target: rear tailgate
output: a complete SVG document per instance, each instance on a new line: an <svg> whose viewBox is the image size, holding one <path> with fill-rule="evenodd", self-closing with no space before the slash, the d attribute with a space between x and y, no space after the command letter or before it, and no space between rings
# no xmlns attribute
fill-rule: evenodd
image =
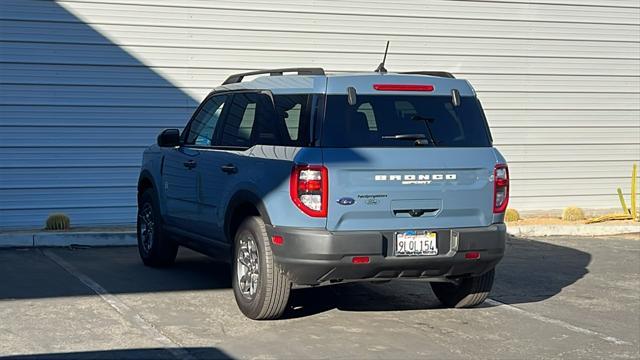
<svg viewBox="0 0 640 360"><path fill-rule="evenodd" d="M491 225L493 218L493 183L491 178L496 160L492 148L415 148L385 148L323 149L323 160L329 175L329 196L327 229L331 231L421 229L486 226ZM356 200L350 205L350 199Z"/></svg>

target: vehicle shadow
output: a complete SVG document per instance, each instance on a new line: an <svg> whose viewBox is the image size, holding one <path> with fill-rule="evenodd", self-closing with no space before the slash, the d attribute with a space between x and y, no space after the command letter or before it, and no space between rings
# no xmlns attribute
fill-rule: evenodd
<svg viewBox="0 0 640 360"><path fill-rule="evenodd" d="M136 195L142 153L147 146L155 143L157 135L165 128L184 128L207 91L195 89L216 87L218 83L208 83L211 71L192 64L194 55L177 51L171 47L161 50L165 44L142 46L128 36L115 40L120 32L107 30L95 18L95 10L55 1L17 0L1 0L0 5L2 50L0 54L0 105L3 109L0 124L0 142L2 146L0 160L0 229L39 228L50 213L62 212L69 216L74 226L101 226L135 224L137 208ZM260 188L266 193L289 179L293 148L285 149L280 145L252 150L251 155L274 163L270 172L261 178ZM345 148L340 161L367 163L368 159L354 151ZM147 55L159 51L172 53L169 58ZM144 32L149 25L139 24L131 28ZM179 166L185 179L193 176L184 167ZM251 161L239 170L241 174L257 162ZM185 193L195 188L186 186L182 197L193 196ZM190 88L182 82L189 76ZM277 172L278 163L287 171ZM214 181L216 177L208 176L207 183ZM46 129L35 134L33 129ZM247 160L245 155L236 158Z"/></svg>
<svg viewBox="0 0 640 360"><path fill-rule="evenodd" d="M231 270L229 264L223 264L189 250L182 249L175 265L165 268L151 268L143 266L138 257L137 249L132 247L117 248L65 249L37 249L0 251L0 299L30 299L72 296L95 296L94 292L45 255L49 252L69 263L80 272L94 280L112 294L149 293L199 290L230 290ZM565 288L575 283L588 273L587 267L591 261L591 255L578 249L530 239L512 238L507 241L506 256L497 268L497 274L491 298L509 304L537 302L553 297ZM292 295L285 318L295 318L313 315L334 309L345 311L396 311L437 309L442 308L427 283L419 281L392 281L384 283L349 283L326 287L297 289L292 291ZM228 302L233 302L233 295L229 292Z"/></svg>
<svg viewBox="0 0 640 360"><path fill-rule="evenodd" d="M140 260L136 247L108 247L106 248L80 248L9 249L0 251L0 300L11 299L31 299L76 296L96 296L95 292L78 280L75 276L64 270L59 261L64 261L80 273L89 277L113 294L152 293L183 291L229 289L231 285L231 273L229 264L221 263L182 247L174 266L159 268L145 267Z"/></svg>
<svg viewBox="0 0 640 360"><path fill-rule="evenodd" d="M28 359L39 360L63 360L102 359L100 360L117 359L176 359L175 355L167 349L159 348L149 348L147 349L123 349L113 350L55 353L33 354L9 356L0 356L0 360L24 360ZM226 353L216 348L210 347L199 347L195 348L181 348L172 350L186 351L191 357L206 359L234 359Z"/></svg>
<svg viewBox="0 0 640 360"><path fill-rule="evenodd" d="M136 188L142 151L148 145L154 143L161 129L183 127L200 101L173 80L164 77L171 71L157 62L152 64L140 52L113 40L111 35L80 15L75 6L54 1L2 0L0 4L2 49L0 53L1 94L2 118L0 122L0 142L3 146L0 158L0 210L0 228L38 228L50 213L63 212L70 217L74 225L105 225L134 223L136 217ZM32 132L34 128L45 129L37 135Z"/></svg>
<svg viewBox="0 0 640 360"><path fill-rule="evenodd" d="M575 283L588 273L587 267L591 261L591 255L579 250L546 242L520 238L510 238L507 243L506 256L498 266L495 283L491 294L491 298L507 304L516 304L542 301L554 296L567 287ZM428 283L407 280L382 283L354 283L342 284L330 287L312 288L294 290L286 317L293 318L308 316L334 309L345 311L394 311L438 309L443 307L433 294Z"/></svg>

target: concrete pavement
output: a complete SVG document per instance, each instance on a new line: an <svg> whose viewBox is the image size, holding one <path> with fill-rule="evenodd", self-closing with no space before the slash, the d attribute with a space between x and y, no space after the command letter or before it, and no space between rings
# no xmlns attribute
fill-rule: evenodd
<svg viewBox="0 0 640 360"><path fill-rule="evenodd" d="M191 359L218 358L306 358L453 359L640 358L640 242L634 234L624 237L589 238L561 237L509 240L506 259L499 265L495 287L490 300L476 309L454 310L442 309L426 284L413 281L378 284L348 284L325 288L296 290L285 320L262 322L248 320L237 310L230 287L228 267L189 251L181 251L176 266L166 269L153 269L142 266L133 247L91 248L0 249L0 360L4 356L69 359L82 358L120 359L125 358Z"/></svg>

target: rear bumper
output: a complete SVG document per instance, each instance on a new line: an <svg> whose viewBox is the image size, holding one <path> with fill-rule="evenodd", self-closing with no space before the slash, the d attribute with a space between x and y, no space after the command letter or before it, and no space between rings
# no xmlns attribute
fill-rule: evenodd
<svg viewBox="0 0 640 360"><path fill-rule="evenodd" d="M281 236L285 239L282 245L270 245L277 262L295 284L302 285L315 285L346 280L359 280L405 278L418 278L434 280L479 275L492 269L502 258L504 254L506 235L506 224L494 224L487 227L431 230L437 233L438 255L425 257L394 257L394 247L395 231L355 231L333 232L317 230L267 226L267 230L270 240L273 235ZM353 256L368 256L371 262L364 264L352 264ZM479 259L465 259L465 252L474 251L481 253Z"/></svg>

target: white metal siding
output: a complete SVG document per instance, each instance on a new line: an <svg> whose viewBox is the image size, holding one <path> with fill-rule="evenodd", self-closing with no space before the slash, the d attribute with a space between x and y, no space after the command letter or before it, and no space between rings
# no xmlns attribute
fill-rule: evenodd
<svg viewBox="0 0 640 360"><path fill-rule="evenodd" d="M623 186L627 194L631 164L640 160L640 4L638 0L519 0L464 1L448 0L414 1L387 0L319 1L219 0L214 2L194 0L171 3L158 0L45 1L1 0L0 9L0 227L40 226L50 211L69 212L75 225L132 223L135 219L135 188L141 152L162 127L182 127L192 111L208 90L233 72L270 67L321 66L330 71L373 70L379 62L386 39L392 41L386 67L392 70L445 70L472 81L487 111L496 144L509 161L512 177L512 206L521 210L559 208L572 204L590 208L609 208L617 206L616 186Z"/></svg>

